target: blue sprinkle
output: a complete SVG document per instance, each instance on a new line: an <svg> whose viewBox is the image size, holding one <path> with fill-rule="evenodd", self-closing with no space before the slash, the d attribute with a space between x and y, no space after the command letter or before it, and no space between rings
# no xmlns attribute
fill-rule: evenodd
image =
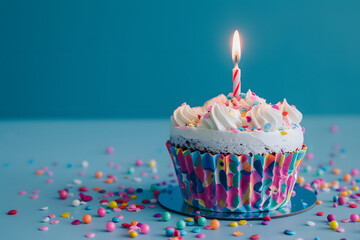
<svg viewBox="0 0 360 240"><path fill-rule="evenodd" d="M286 230L283 232L287 235L294 235L297 233L294 231L290 230Z"/></svg>
<svg viewBox="0 0 360 240"><path fill-rule="evenodd" d="M246 112L246 108L243 108L239 110L242 112Z"/></svg>
<svg viewBox="0 0 360 240"><path fill-rule="evenodd" d="M359 183L360 181L360 179L356 179L355 181Z"/></svg>
<svg viewBox="0 0 360 240"><path fill-rule="evenodd" d="M71 168L72 166L71 162L70 164L69 162L67 165L67 168Z"/></svg>
<svg viewBox="0 0 360 240"><path fill-rule="evenodd" d="M240 96L240 97L244 99L246 96L246 94L245 93L241 93Z"/></svg>
<svg viewBox="0 0 360 240"><path fill-rule="evenodd" d="M230 100L233 98L231 95L227 95L227 99Z"/></svg>
<svg viewBox="0 0 360 240"><path fill-rule="evenodd" d="M255 101L252 106L255 106L259 104L259 102L257 101Z"/></svg>
<svg viewBox="0 0 360 240"><path fill-rule="evenodd" d="M271 123L266 123L265 126L266 129L271 129L272 126Z"/></svg>
<svg viewBox="0 0 360 240"><path fill-rule="evenodd" d="M340 152L343 153L347 153L347 150L345 149L341 149Z"/></svg>
<svg viewBox="0 0 360 240"><path fill-rule="evenodd" d="M333 202L337 202L338 200L338 196L334 195L336 196L333 196Z"/></svg>
<svg viewBox="0 0 360 240"><path fill-rule="evenodd" d="M303 208L306 208L308 205L306 202L302 202Z"/></svg>
<svg viewBox="0 0 360 240"><path fill-rule="evenodd" d="M113 217L112 220L112 222L116 223L120 222L120 219L117 217Z"/></svg>
<svg viewBox="0 0 360 240"><path fill-rule="evenodd" d="M314 240L320 240L320 238L316 237L315 236Z"/></svg>
<svg viewBox="0 0 360 240"><path fill-rule="evenodd" d="M193 220L192 222L186 222L186 225L189 226L193 226L195 224Z"/></svg>
<svg viewBox="0 0 360 240"><path fill-rule="evenodd" d="M187 234L188 233L184 230L180 230L180 235L182 236L186 236Z"/></svg>
<svg viewBox="0 0 360 240"><path fill-rule="evenodd" d="M246 131L244 130L246 129L240 126L238 129L242 131Z"/></svg>
<svg viewBox="0 0 360 240"><path fill-rule="evenodd" d="M10 163L6 163L2 166L7 167L11 166L10 165Z"/></svg>
<svg viewBox="0 0 360 240"><path fill-rule="evenodd" d="M191 232L196 233L198 233L202 230L199 228L195 228L191 230L193 231Z"/></svg>
<svg viewBox="0 0 360 240"><path fill-rule="evenodd" d="M111 211L112 210L108 209L106 211L107 214L111 213Z"/></svg>
<svg viewBox="0 0 360 240"><path fill-rule="evenodd" d="M144 191L143 190L142 188L138 188L137 187L136 192L140 193Z"/></svg>
<svg viewBox="0 0 360 240"><path fill-rule="evenodd" d="M34 160L29 160L28 162L29 164L33 164L34 162Z"/></svg>
<svg viewBox="0 0 360 240"><path fill-rule="evenodd" d="M171 237L173 237L174 229L170 228L165 230L167 231L165 232L166 236Z"/></svg>
<svg viewBox="0 0 360 240"><path fill-rule="evenodd" d="M84 209L88 210L92 210L92 206L86 206L86 208Z"/></svg>

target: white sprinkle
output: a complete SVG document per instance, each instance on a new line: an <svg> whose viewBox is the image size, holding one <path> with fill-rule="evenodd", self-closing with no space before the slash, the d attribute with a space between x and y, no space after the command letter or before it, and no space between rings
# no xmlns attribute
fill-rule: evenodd
<svg viewBox="0 0 360 240"><path fill-rule="evenodd" d="M140 178L136 177L132 179L136 182L141 182L143 180Z"/></svg>
<svg viewBox="0 0 360 240"><path fill-rule="evenodd" d="M152 198L154 199L150 199L150 203L157 203L157 199L156 199Z"/></svg>
<svg viewBox="0 0 360 240"><path fill-rule="evenodd" d="M88 203L84 201L81 201L80 204L82 205L86 205Z"/></svg>
<svg viewBox="0 0 360 240"><path fill-rule="evenodd" d="M80 201L77 199L76 199L72 201L72 205L76 207L80 205Z"/></svg>
<svg viewBox="0 0 360 240"><path fill-rule="evenodd" d="M83 184L82 183L82 180L78 179L75 179L73 180L74 184L79 185Z"/></svg>
<svg viewBox="0 0 360 240"><path fill-rule="evenodd" d="M74 195L74 193L68 193L69 198L70 197L73 197Z"/></svg>
<svg viewBox="0 0 360 240"><path fill-rule="evenodd" d="M153 167L152 170L153 173L157 173L158 171L159 170L155 167Z"/></svg>
<svg viewBox="0 0 360 240"><path fill-rule="evenodd" d="M83 162L82 160L82 167L84 167L84 168L88 167L88 163L85 159Z"/></svg>
<svg viewBox="0 0 360 240"><path fill-rule="evenodd" d="M307 221L306 224L309 226L315 226L316 225L315 222L311 221Z"/></svg>
<svg viewBox="0 0 360 240"><path fill-rule="evenodd" d="M323 188L322 190L325 192L330 192L330 188Z"/></svg>
<svg viewBox="0 0 360 240"><path fill-rule="evenodd" d="M305 240L302 238L296 238L298 239L294 239L297 240Z"/></svg>
<svg viewBox="0 0 360 240"><path fill-rule="evenodd" d="M40 208L40 210L44 211L48 210L48 207L47 206L45 207Z"/></svg>
<svg viewBox="0 0 360 240"><path fill-rule="evenodd" d="M72 188L73 186L73 184L67 184L67 188Z"/></svg>
<svg viewBox="0 0 360 240"><path fill-rule="evenodd" d="M41 221L45 223L50 221L50 219L51 218L47 217Z"/></svg>

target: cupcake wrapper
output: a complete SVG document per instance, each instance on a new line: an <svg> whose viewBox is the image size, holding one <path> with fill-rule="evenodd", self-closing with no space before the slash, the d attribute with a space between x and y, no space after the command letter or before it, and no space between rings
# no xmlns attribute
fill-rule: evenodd
<svg viewBox="0 0 360 240"><path fill-rule="evenodd" d="M252 156L244 154L239 155L233 154L225 155L221 154L201 153L197 151L184 150L173 146L169 140L166 144L174 165L181 191L185 201L192 206L209 211L226 212L254 212L275 210L286 205L289 201L296 181L299 168L307 149L305 144L301 150L288 153L268 154L264 156L260 155L254 155Z"/></svg>

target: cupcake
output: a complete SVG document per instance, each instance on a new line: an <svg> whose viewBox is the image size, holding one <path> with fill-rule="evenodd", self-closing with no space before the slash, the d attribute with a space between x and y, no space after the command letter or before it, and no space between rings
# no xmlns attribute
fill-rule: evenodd
<svg viewBox="0 0 360 240"><path fill-rule="evenodd" d="M249 90L246 94L242 92L239 97L226 96L222 94L208 101L201 107L192 107L184 103L174 111L171 117L171 130L170 139L166 144L173 162L183 198L189 205L205 210L221 212L254 212L275 210L285 206L289 203L300 165L306 151L306 147L303 143L303 129L300 125L302 114L296 107L287 103L286 99L276 104L270 104L265 100Z"/></svg>

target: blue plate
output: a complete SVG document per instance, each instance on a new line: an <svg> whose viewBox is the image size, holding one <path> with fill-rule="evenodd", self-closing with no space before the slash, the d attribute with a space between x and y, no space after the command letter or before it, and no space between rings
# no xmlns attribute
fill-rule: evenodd
<svg viewBox="0 0 360 240"><path fill-rule="evenodd" d="M242 213L220 212L216 212L204 210L191 206L184 201L182 195L180 191L179 186L174 186L176 187L166 189L161 191L158 197L158 201L161 206L170 211L180 214L188 216L193 216L200 215L210 219L213 218L224 220L237 220L241 219L250 220L261 220L264 216L269 216L272 218L284 217L293 215L301 213L310 209L316 204L317 198L315 193L306 189L302 187L297 186L293 189L296 193L295 196L291 197L290 203L288 206L280 208L274 211L267 211L251 213L251 212Z"/></svg>

